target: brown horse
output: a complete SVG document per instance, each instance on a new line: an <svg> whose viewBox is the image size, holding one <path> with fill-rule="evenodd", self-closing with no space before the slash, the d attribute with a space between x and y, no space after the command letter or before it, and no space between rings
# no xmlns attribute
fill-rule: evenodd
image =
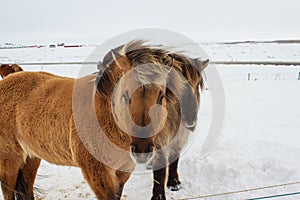
<svg viewBox="0 0 300 200"><path fill-rule="evenodd" d="M196 59L191 59L181 54L171 52L162 49L152 48L145 46L138 46L136 49L125 52L121 47L116 49L117 53L115 54L124 54L137 64L141 65L149 63L153 63L170 67L183 76L184 80L178 76L169 74L168 85L171 88L167 88L164 100L165 101L168 115L163 128L157 135L155 139L155 146L157 150L152 164L154 174L153 185L153 193L152 200L158 200L165 199L165 184L173 191L180 190L180 183L177 170L180 152L187 140L190 131L193 131L196 125L197 115L200 102L200 92L204 87L204 81L202 75L204 69L208 66L209 60L203 61ZM182 99L188 99L188 106L185 112L181 108ZM108 62L113 62L113 58L108 56L104 59ZM186 81L191 88L187 87L182 82ZM166 182L167 166L169 171L167 180ZM194 102L192 95L196 97ZM171 91L172 88L177 91ZM129 99L127 94L126 98Z"/></svg>
<svg viewBox="0 0 300 200"><path fill-rule="evenodd" d="M166 113L166 86L169 70L158 65L149 65L142 67L131 57L125 54L117 57L112 50L107 54L106 58L114 57L111 63L104 59L103 65L108 67L105 71L98 74L91 75L78 79L65 78L42 72L21 72L8 76L0 82L0 102L2 106L0 114L0 178L3 195L5 200L15 199L14 192L21 198L28 199L34 199L33 186L36 175L41 159L56 164L80 167L85 178L98 199L120 199L124 185L134 167L132 158L141 163L148 162L154 156L155 142L155 133L164 125ZM134 42L122 47L128 52L138 46L139 42ZM126 113L131 115L134 126L122 117L126 116ZM122 109L129 105L129 110ZM153 105L160 105L154 110ZM126 134L127 130L131 134Z"/></svg>
<svg viewBox="0 0 300 200"><path fill-rule="evenodd" d="M10 74L21 71L23 71L23 70L19 65L15 64L11 65L7 64L4 64L0 65L0 74L3 79L4 77L9 75Z"/></svg>

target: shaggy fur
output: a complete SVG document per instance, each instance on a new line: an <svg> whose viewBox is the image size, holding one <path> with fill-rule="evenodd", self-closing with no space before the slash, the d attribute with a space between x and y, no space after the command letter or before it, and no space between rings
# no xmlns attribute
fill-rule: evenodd
<svg viewBox="0 0 300 200"><path fill-rule="evenodd" d="M0 74L3 79L4 77L9 75L10 74L21 71L23 71L23 70L20 66L16 64L10 65L6 64L2 64L1 66L0 64Z"/></svg>
<svg viewBox="0 0 300 200"><path fill-rule="evenodd" d="M165 96L167 116L166 122L162 130L156 135L155 142L156 149L162 149L155 154L152 165L154 174L153 187L153 195L152 200L158 200L165 199L165 184L173 191L180 189L180 183L177 170L180 153L188 138L189 132L195 128L193 127L186 127L181 122L181 117L180 102L173 92L167 88ZM200 96L200 92L204 87L204 80L202 76L203 71L208 65L209 60L203 61L196 59L191 59L182 54L174 53L164 49L143 45L143 41L136 41L114 49L115 55L126 55L132 63L133 66L135 66L152 63L156 65L161 65L169 67L177 71L186 79L193 89L193 92L197 99L197 103L192 108L197 116L199 106ZM183 94L187 92L176 75L168 78L168 84L178 89L179 93ZM116 58L111 55L109 55L104 58L104 63L98 67L99 69L103 69ZM167 174L167 168L169 169Z"/></svg>
<svg viewBox="0 0 300 200"><path fill-rule="evenodd" d="M163 150L156 154L153 160L154 179L153 184L153 195L152 200L157 200L166 199L165 194L165 183L172 191L176 191L180 189L180 183L179 178L177 170L181 150L185 145L189 135L190 131L194 130L194 126L192 127L185 127L185 124L180 123L182 115L180 108L180 104L178 99L171 91L167 90L167 109L168 115L166 124L164 128L157 136L156 140L156 144L157 148L161 148ZM199 91L204 87L203 79L200 73L194 69L198 66L202 69L200 72L208 65L208 61L204 62L198 61L189 61L180 55L173 55L175 60L172 67L182 73L183 76L188 80L194 91L193 91L197 98L197 105L194 105L194 110L198 111L200 100L200 95ZM182 94L186 90L181 90ZM167 171L167 166L168 168L168 174Z"/></svg>
<svg viewBox="0 0 300 200"><path fill-rule="evenodd" d="M180 152L187 140L190 130L180 124L181 118L180 104L178 98L168 88L166 93L167 109L168 114L165 125L161 132L160 131L155 140L155 145L157 149L163 149L157 152L153 160L154 179L153 184L153 195L152 200L158 200L165 199L165 184L173 190L178 190L180 186L180 183L177 171L178 163ZM162 64L170 67L181 73L193 88L198 101L198 104L194 106L194 110L197 111L199 105L200 95L199 90L204 87L204 82L200 72L207 66L208 61L201 62L203 61L189 59L183 55L169 52L162 49L156 49L143 48L127 53L128 57L135 61L136 63L143 64L151 62ZM180 81L174 77L170 77L169 84L171 84L181 92L179 93L184 93L187 91L180 85ZM168 178L166 179L167 174L166 170L168 166L169 169Z"/></svg>
<svg viewBox="0 0 300 200"><path fill-rule="evenodd" d="M65 78L42 72L21 72L8 76L0 82L0 92L2 108L0 115L0 177L3 195L5 200L14 199L14 189L23 199L34 199L33 186L37 170L42 159L54 164L80 167L85 178L98 199L120 199L124 185L134 167L133 163L129 155L130 145L134 140L141 153L149 153L148 145L153 145L153 138L146 138L140 141L124 133L114 122L111 105L112 92L118 81L132 67L131 62L126 56L122 56L113 62L98 81L98 87L95 97L91 101L81 100L88 105L74 112L72 108L74 85L82 92L80 97L84 98L89 94L87 88L94 88L97 75L92 75L78 79ZM145 123L150 120L145 119L146 114L144 109L154 104L157 100L162 91L162 87L153 86L146 90L140 89L143 94L135 94L136 99L132 100L135 105L135 113L134 120ZM104 147L101 142L92 137L96 130L94 125L85 127L84 124L91 119L93 109L95 109L97 120L109 141L128 152L128 156L120 157ZM119 160L114 166L109 166L97 160L93 155L106 155ZM83 143L77 131L82 124L90 149ZM149 72L147 76L143 73L137 73L138 78L132 81L143 80L147 81L147 77L153 77L152 68L148 68ZM75 122L74 114L79 114L79 124ZM126 166L127 171L118 170L118 166L122 167ZM98 88L105 88L103 92ZM155 69L153 73L159 73Z"/></svg>
<svg viewBox="0 0 300 200"><path fill-rule="evenodd" d="M189 132L193 127L184 127L189 121L181 120L180 101L174 94L163 85L173 84L184 95L186 91L181 81L175 76L168 76L169 69L161 66L165 65L179 72L184 76L191 85L198 100L190 109L193 113L197 112L199 104L199 86L203 88L203 80L200 73L208 63L190 59L183 55L152 47L142 45L142 41L136 41L117 48L107 54L99 68L103 70L97 75L92 75L78 79L65 78L42 72L22 72L11 75L0 81L0 102L2 106L0 114L0 177L2 190L5 200L14 199L14 189L25 199L34 199L33 186L35 178L41 159L56 164L80 167L85 178L98 199L120 199L124 185L134 167L133 161L130 157L129 151L137 162L147 162L154 156L153 160L154 178L153 199L165 199L166 168L169 164L169 174L168 185L176 189L179 183L177 168L179 153L187 138ZM101 140L92 137L98 130L95 125L85 126L92 118L94 110L97 120L107 138L118 147L129 153L121 157L101 144ZM132 120L141 127L150 126L149 137L140 138L141 129L133 129L125 118L124 109L128 105ZM74 86L82 92L80 96L85 105L74 113L73 100ZM95 155L108 155L112 158L118 158L118 162L109 166L96 159ZM96 79L96 94L91 101L86 101L85 97L89 95L87 88L94 88ZM83 126L89 149L82 141L78 132L80 126ZM155 64L149 65L149 73L134 69L142 64ZM135 78L125 82L122 77L132 69ZM128 93L138 81L147 85L139 87L130 95ZM151 107L155 104L160 104L162 109L151 113ZM131 135L126 134L118 125L122 126L130 130ZM158 76L162 85L151 84ZM162 128L156 136L152 135L160 125ZM160 151L154 155L152 150L155 148ZM114 91L117 99L112 99ZM74 118L75 114L79 115L79 119ZM120 170L125 166L127 171Z"/></svg>

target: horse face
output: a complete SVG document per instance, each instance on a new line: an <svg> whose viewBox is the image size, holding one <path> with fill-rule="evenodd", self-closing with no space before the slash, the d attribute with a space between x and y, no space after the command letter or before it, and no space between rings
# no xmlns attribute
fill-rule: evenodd
<svg viewBox="0 0 300 200"><path fill-rule="evenodd" d="M155 153L154 137L147 138L131 137L132 141L130 147L130 154L133 159L138 163L146 163L149 161L154 157Z"/></svg>
<svg viewBox="0 0 300 200"><path fill-rule="evenodd" d="M166 109L165 88L158 86L154 84L149 85L140 87L135 90L130 99L130 114L131 118L136 125L131 128L133 134L131 146L131 152L133 156L138 163L145 163L154 156L153 152L155 147L154 145L155 135L163 128L166 118Z"/></svg>
<svg viewBox="0 0 300 200"><path fill-rule="evenodd" d="M189 86L185 88L182 97L182 101L185 107L184 107L182 115L183 115L183 120L185 127L191 130L194 130L197 120L197 116L200 103L200 91L204 86L203 79L201 75L202 71L208 66L209 60L204 61L198 60L200 59L196 59L191 62L195 65L189 65L185 66L186 68L187 73L185 74L185 78L189 81Z"/></svg>
<svg viewBox="0 0 300 200"><path fill-rule="evenodd" d="M199 107L199 99L196 97L199 96L199 92L193 88L192 87L188 87L186 88L185 88L184 92L181 97L181 99L182 117L183 123L185 127L191 130L194 130L195 126L196 126L198 109Z"/></svg>
<svg viewBox="0 0 300 200"><path fill-rule="evenodd" d="M150 83L146 85L142 85L136 88L131 92L132 88L131 87L135 84L130 81L125 81L127 82L119 83L119 87L123 88L119 92L119 101L114 102L114 112L116 116L119 126L128 133L131 137L131 146L130 150L131 155L137 163L145 163L151 159L154 155L155 146L154 144L155 136L163 127L166 120L167 115L166 110L165 87L155 84Z"/></svg>

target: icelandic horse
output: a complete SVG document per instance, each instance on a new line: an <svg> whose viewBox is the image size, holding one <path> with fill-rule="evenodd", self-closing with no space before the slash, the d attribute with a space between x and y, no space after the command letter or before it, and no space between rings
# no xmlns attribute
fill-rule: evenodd
<svg viewBox="0 0 300 200"><path fill-rule="evenodd" d="M23 72L14 74L0 81L0 91L2 110L0 114L0 177L2 190L5 200L15 199L14 192L19 198L34 199L33 186L36 175L41 159L55 164L80 167L85 178L98 199L120 199L124 185L134 168L134 163L147 163L153 160L154 180L153 199L165 199L165 191L166 169L169 165L169 175L167 185L176 188L180 184L177 172L177 168L180 151L188 136L188 132L195 128L199 103L199 86L203 88L203 81L201 73L207 65L208 61L193 60L183 55L166 51L155 47L143 45L143 41L134 41L108 52L100 66L101 70L97 73L78 79L65 78L42 72ZM181 109L182 98L189 102L185 109ZM172 74L172 69L183 77ZM175 93L166 86L170 85L174 89Z"/></svg>
<svg viewBox="0 0 300 200"><path fill-rule="evenodd" d="M154 157L148 164L153 170L153 193L152 200L162 200L166 199L165 190L166 186L173 191L176 191L180 189L181 184L178 173L178 164L181 151L187 141L190 132L194 130L196 126L197 118L200 102L200 91L203 90L204 86L203 70L208 66L209 60L203 61L197 58L193 59L179 53L175 53L164 49L140 45L135 50L127 51L126 54L133 62L142 65L153 63L157 65L162 65L166 67L170 67L176 73L169 73L166 92L164 98L166 102L167 117L163 128L156 135L154 144L156 149ZM125 54L122 50L122 46L113 50L119 55ZM114 60L110 55L105 59L111 62ZM131 98L126 97L129 103ZM136 105L132 104L133 108Z"/></svg>
<svg viewBox="0 0 300 200"><path fill-rule="evenodd" d="M120 199L124 185L134 168L134 159L138 162L147 162L154 156L155 144L155 132L161 127L166 115L166 83L169 71L165 68L157 65L149 65L141 67L125 54L116 58L113 49L105 57L115 57L112 62L103 61L102 65L107 68L103 71L77 79L62 77L43 72L22 72L11 75L0 81L0 103L2 107L0 114L0 177L2 192L5 200L15 199L15 194L20 199L34 199L33 188L34 182L38 168L42 159L58 165L73 166L81 168L83 175L98 199L104 200L108 199L113 200ZM134 126L128 128L129 122L122 120L122 116L126 116L127 111L122 107L132 105L129 110ZM138 47L141 42L135 41L123 46L124 51ZM129 134L118 126L127 127ZM127 91L132 91L130 99ZM125 79L121 77L132 74ZM158 104L157 109L151 107ZM119 115L119 120L113 115ZM147 125L147 132L143 127Z"/></svg>
<svg viewBox="0 0 300 200"><path fill-rule="evenodd" d="M10 65L8 64L4 64L0 65L0 74L2 78L3 78L9 75L10 74L17 72L23 71L23 70L19 65L15 64Z"/></svg>

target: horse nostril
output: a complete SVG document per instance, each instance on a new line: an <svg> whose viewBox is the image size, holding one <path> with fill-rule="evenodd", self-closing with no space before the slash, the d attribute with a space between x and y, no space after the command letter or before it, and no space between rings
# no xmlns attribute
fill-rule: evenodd
<svg viewBox="0 0 300 200"><path fill-rule="evenodd" d="M154 152L154 145L152 144L150 144L147 149L145 153L150 153Z"/></svg>
<svg viewBox="0 0 300 200"><path fill-rule="evenodd" d="M150 152L153 152L154 150L154 146L152 144L150 147Z"/></svg>
<svg viewBox="0 0 300 200"><path fill-rule="evenodd" d="M130 147L130 151L133 153L135 153L135 149L136 149L132 144Z"/></svg>

